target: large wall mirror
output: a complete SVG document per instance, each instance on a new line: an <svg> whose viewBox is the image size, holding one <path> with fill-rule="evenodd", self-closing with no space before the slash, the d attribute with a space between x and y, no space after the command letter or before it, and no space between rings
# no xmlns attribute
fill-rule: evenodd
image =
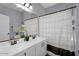
<svg viewBox="0 0 79 59"><path fill-rule="evenodd" d="M1 14L0 15L0 41L10 40L9 39L9 16L8 16Z"/></svg>

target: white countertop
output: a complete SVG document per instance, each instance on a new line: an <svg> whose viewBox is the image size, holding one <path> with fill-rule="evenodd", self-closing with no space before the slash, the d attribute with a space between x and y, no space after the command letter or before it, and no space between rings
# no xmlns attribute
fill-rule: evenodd
<svg viewBox="0 0 79 59"><path fill-rule="evenodd" d="M28 41L27 41L13 45L12 44L11 46L9 42L6 46L2 46L2 43L0 46L0 56L12 56L28 48L44 40L45 40L45 38L39 37L38 38ZM5 43L4 42L4 44L5 44Z"/></svg>

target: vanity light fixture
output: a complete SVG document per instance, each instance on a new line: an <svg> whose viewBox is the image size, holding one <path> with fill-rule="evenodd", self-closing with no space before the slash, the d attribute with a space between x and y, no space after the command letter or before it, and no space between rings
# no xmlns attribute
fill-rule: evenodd
<svg viewBox="0 0 79 59"><path fill-rule="evenodd" d="M16 5L16 6L26 11L29 11L33 9L32 6L32 4L30 3L19 3L17 4Z"/></svg>
<svg viewBox="0 0 79 59"><path fill-rule="evenodd" d="M27 9L33 9L32 6L32 4L30 3L19 3L15 5L18 7L26 10Z"/></svg>
<svg viewBox="0 0 79 59"><path fill-rule="evenodd" d="M26 3L23 5L30 9L34 9L32 7L32 4L30 3Z"/></svg>
<svg viewBox="0 0 79 59"><path fill-rule="evenodd" d="M24 6L20 4L16 4L17 7L22 9L26 11L29 11L29 9Z"/></svg>

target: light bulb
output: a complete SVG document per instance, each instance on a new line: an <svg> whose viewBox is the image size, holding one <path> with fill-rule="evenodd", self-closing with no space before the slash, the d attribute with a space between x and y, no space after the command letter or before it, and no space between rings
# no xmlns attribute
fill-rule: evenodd
<svg viewBox="0 0 79 59"><path fill-rule="evenodd" d="M32 9L33 9L31 5L29 8Z"/></svg>
<svg viewBox="0 0 79 59"><path fill-rule="evenodd" d="M23 6L24 7L20 7L24 10L27 11L29 11L29 9Z"/></svg>
<svg viewBox="0 0 79 59"><path fill-rule="evenodd" d="M24 5L28 8L30 4L28 3L27 3Z"/></svg>
<svg viewBox="0 0 79 59"><path fill-rule="evenodd" d="M28 8L20 4L16 4L17 7L22 9L26 11L30 11L31 8L32 10L32 6ZM29 10L29 8L30 8L30 9Z"/></svg>

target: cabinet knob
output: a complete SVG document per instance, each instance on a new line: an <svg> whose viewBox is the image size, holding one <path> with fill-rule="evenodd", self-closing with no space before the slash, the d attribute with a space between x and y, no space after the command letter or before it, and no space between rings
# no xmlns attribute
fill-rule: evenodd
<svg viewBox="0 0 79 59"><path fill-rule="evenodd" d="M26 56L26 53L24 53L24 56Z"/></svg>

